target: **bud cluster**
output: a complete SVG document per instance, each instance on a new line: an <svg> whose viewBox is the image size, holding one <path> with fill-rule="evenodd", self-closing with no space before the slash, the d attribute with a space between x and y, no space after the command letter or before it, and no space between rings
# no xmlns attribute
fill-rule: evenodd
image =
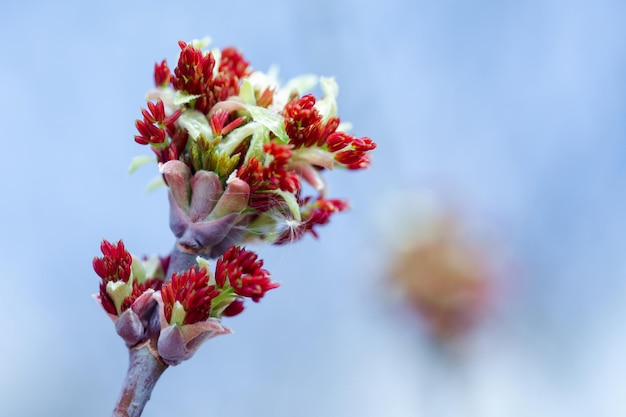
<svg viewBox="0 0 626 417"><path fill-rule="evenodd" d="M231 332L220 324L221 316L234 316L243 311L243 302L246 297L258 302L269 290L276 288L279 284L271 281L269 272L263 268L263 263L255 253L237 246L231 246L217 261L214 275L210 270L208 261L198 257L198 264L183 272L173 274L171 280L165 281L165 270L168 260L157 258L142 260L131 255L120 240L116 245L104 240L101 245L102 257L93 258L93 267L101 279L100 291L96 299L114 322L118 333L129 348L148 344L166 364L175 365L190 357L205 339Z"/></svg>
<svg viewBox="0 0 626 417"><path fill-rule="evenodd" d="M274 75L253 70L241 53L234 48L204 50L208 41L179 42L180 52L176 66L171 70L166 61L154 64L154 89L148 93L148 102L136 124L135 142L149 147L154 153L162 181L168 188L169 226L176 239L175 247L166 258L139 259L128 252L120 240L116 245L103 240L101 257L94 258L93 267L101 279L98 301L115 324L117 332L133 352L145 347L163 364L176 365L192 356L203 341L231 331L221 325L221 317L241 314L247 297L256 303L270 290L278 287L255 253L240 246L249 241L283 244L297 240L308 232L317 237L315 227L329 222L331 215L349 208L346 200L328 198L322 172L336 168L355 170L369 167L369 152L377 146L370 138L350 135L337 115L337 85L332 78L298 77L281 88ZM321 100L305 92L319 83L323 94ZM135 158L131 171L152 159L148 157ZM304 195L303 184L309 184L312 195ZM210 258L216 259L214 272L208 267Z"/></svg>
<svg viewBox="0 0 626 417"><path fill-rule="evenodd" d="M338 167L353 170L369 167L369 152L377 145L367 137L358 138L346 132L337 115L336 98L339 89L333 78L318 79L324 95L320 100L303 92L318 83L317 77L305 76L291 81L281 88L274 76L253 70L241 53L232 47L204 51L207 41L194 41L187 43L181 41L178 62L172 71L165 60L156 64L154 72L155 88L148 95L147 109L142 110L143 118L135 122L139 134L134 138L137 143L151 146L170 194L170 225L178 240L179 248L187 253L216 258L231 245L256 240L279 244L295 240L313 230L314 226L327 223L331 214L348 209L347 201L326 198L326 186L321 172ZM303 181L311 185L316 195L303 196Z"/></svg>

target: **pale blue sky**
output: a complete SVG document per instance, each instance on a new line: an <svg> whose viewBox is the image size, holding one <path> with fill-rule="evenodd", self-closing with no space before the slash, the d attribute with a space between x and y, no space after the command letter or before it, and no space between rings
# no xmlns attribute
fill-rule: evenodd
<svg viewBox="0 0 626 417"><path fill-rule="evenodd" d="M320 231L321 239L261 251L281 288L227 323L236 333L208 342L192 360L166 372L146 410L145 416L427 416L623 416L623 406L626 336L621 327L626 309L626 192L626 82L626 4L618 1L389 1L377 3L327 1L300 3L283 0L264 2L124 2L16 2L3 6L0 22L0 118L2 129L0 275L4 289L0 304L4 332L0 346L0 416L108 416L126 367L126 351L105 315L90 297L99 282L90 267L102 238L123 240L136 253L166 253L172 245L164 191L143 194L143 187L155 173L151 166L129 177L126 171L132 156L148 152L132 140L146 90L151 87L153 62L177 57L177 41L211 35L216 46L236 45L258 70L278 64L285 79L305 72L335 76L340 86L339 115L354 125L354 134L371 136L379 145L369 172L333 172L329 177L331 196L351 198L353 210ZM448 189L467 213L485 223L523 271L515 276L516 289L493 322L478 334L460 362L453 363L435 353L411 321L399 318L380 291L380 275L386 266L388 247L377 228L394 210L388 196Z"/></svg>

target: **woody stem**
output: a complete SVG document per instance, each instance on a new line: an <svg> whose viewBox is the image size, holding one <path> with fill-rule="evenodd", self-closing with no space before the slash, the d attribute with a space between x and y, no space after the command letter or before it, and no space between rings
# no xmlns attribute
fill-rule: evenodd
<svg viewBox="0 0 626 417"><path fill-rule="evenodd" d="M146 345L140 348L133 348L129 349L129 365L122 389L114 410L111 417L138 417L142 415L143 410L151 395L153 389L160 377L168 366L156 358L150 351Z"/></svg>
<svg viewBox="0 0 626 417"><path fill-rule="evenodd" d="M196 264L196 259L197 255L185 252L180 249L178 244L176 244L170 255L170 261L166 276L165 281L171 280L173 273L180 273L187 270Z"/></svg>

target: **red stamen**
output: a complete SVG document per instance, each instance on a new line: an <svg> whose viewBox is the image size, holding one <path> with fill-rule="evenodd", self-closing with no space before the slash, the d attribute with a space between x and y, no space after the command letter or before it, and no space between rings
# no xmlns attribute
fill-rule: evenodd
<svg viewBox="0 0 626 417"><path fill-rule="evenodd" d="M244 311L244 303L242 299L236 299L227 306L222 313L222 315L228 317L232 317L237 315Z"/></svg>
<svg viewBox="0 0 626 417"><path fill-rule="evenodd" d="M171 280L162 285L161 291L164 307L165 317L168 322L171 320L172 310L176 300L182 305L185 311L185 318L183 324L190 324L206 320L209 318L212 299L219 295L220 291L215 289L215 286L209 285L209 279L206 269L197 270L195 266L181 274L174 273Z"/></svg>
<svg viewBox="0 0 626 417"><path fill-rule="evenodd" d="M329 135L326 142L329 151L335 153L335 160L345 165L350 169L359 169L368 167L370 161L367 152L376 148L376 144L369 138L365 137L359 139L353 136L343 132L336 132Z"/></svg>
<svg viewBox="0 0 626 417"><path fill-rule="evenodd" d="M228 119L229 115L228 111L221 109L216 111L210 119L210 125L214 135L219 137L222 133L222 130L225 124Z"/></svg>
<svg viewBox="0 0 626 417"><path fill-rule="evenodd" d="M236 49L232 47L226 47L221 52L221 59L219 69L220 72L224 72L231 73L238 78L242 78L250 74L249 66L249 62L245 60L242 54Z"/></svg>
<svg viewBox="0 0 626 417"><path fill-rule="evenodd" d="M94 270L102 279L105 284L112 281L120 281L128 282L131 271L132 257L130 253L126 251L122 240L118 241L117 245L111 243L103 239L101 246L101 250L104 256L100 258L97 257L93 259L93 266Z"/></svg>
<svg viewBox="0 0 626 417"><path fill-rule="evenodd" d="M171 75L170 70L165 60L161 60L163 61L159 64L160 63L155 63L154 75L155 87L163 87L170 83Z"/></svg>
<svg viewBox="0 0 626 417"><path fill-rule="evenodd" d="M270 89L271 88L267 88L256 98L257 105L263 107L267 108L268 107L272 104L274 95L274 90Z"/></svg>
<svg viewBox="0 0 626 417"><path fill-rule="evenodd" d="M226 251L218 260L216 264L215 278L217 286L223 286L227 280L238 295L245 297L250 297L253 301L257 302L264 296L266 292L279 286L279 284L271 281L267 270L262 269L263 263L254 252L246 250L236 246L231 246Z"/></svg>
<svg viewBox="0 0 626 417"><path fill-rule="evenodd" d="M241 166L237 172L237 177L247 182L250 187L251 194L250 207L265 211L270 209L276 204L280 204L273 194L266 192L274 190L281 190L292 193L298 192L301 186L299 176L293 171L287 169L286 166L290 163L292 154L291 145L281 144L274 142L265 143L263 148L269 160L268 166L263 166L259 160L255 158L250 158L245 164Z"/></svg>
<svg viewBox="0 0 626 417"><path fill-rule="evenodd" d="M307 94L300 98L290 101L285 107L284 112L286 132L290 138L290 142L296 148L304 146L309 147L316 145L319 141L322 133L321 116L314 106L316 101L312 94Z"/></svg>

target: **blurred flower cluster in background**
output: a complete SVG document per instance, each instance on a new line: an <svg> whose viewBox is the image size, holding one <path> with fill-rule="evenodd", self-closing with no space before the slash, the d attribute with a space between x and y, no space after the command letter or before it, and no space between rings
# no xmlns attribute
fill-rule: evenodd
<svg viewBox="0 0 626 417"><path fill-rule="evenodd" d="M401 225L403 233L396 233L389 236L388 247L396 249L387 258L392 291L394 287L398 294L422 318L425 332L443 342L453 342L478 326L485 315L489 314L496 295L495 268L504 259L489 259L502 255L481 246L477 238L468 237L463 229L463 221L460 215L453 213L451 208L437 207L437 202L431 201L430 207L413 206L411 197L417 197L418 193L414 192L415 196L400 196L399 205L411 209L411 215L404 218L394 216L394 221Z"/></svg>
<svg viewBox="0 0 626 417"><path fill-rule="evenodd" d="M192 1L180 7L167 2L13 3L4 7L0 22L3 143L7 155L3 161L0 276L7 295L0 304L3 329L0 416L77 416L106 414L117 396L126 361L125 343L111 336L111 323L89 296L99 281L90 264L102 238L161 256L172 250L165 190L141 191L156 173L144 168L128 177L128 164L137 152L135 119L140 115L155 63L177 60L176 41L211 35L216 45L236 45L257 68L285 81L306 72L334 78L341 89L336 101L342 118L378 142L369 169L355 174L337 169L325 174L329 195L350 196L350 215L335 216L319 241L308 234L293 245L253 247L282 288L272 292L272 303L248 303L253 311L228 320L236 334L215 340L194 355L194 366L179 365L160 380L144 415L269 416L425 416L623 416L623 406L626 336L620 325L626 312L625 121L626 30L622 22L626 6L619 1L433 2L394 0L380 4L321 1L303 4L280 1L208 4ZM413 204L426 195L435 205Z"/></svg>

